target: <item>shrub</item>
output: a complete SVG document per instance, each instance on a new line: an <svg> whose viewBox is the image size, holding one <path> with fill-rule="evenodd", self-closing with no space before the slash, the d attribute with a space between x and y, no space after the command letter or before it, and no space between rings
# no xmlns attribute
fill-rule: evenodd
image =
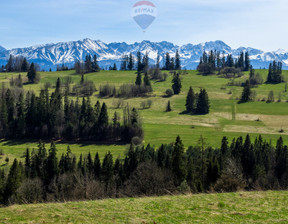
<svg viewBox="0 0 288 224"><path fill-rule="evenodd" d="M43 200L43 186L42 181L38 178L34 179L28 179L24 180L24 181L18 189L16 193L18 203L22 204L33 203L41 203Z"/></svg>
<svg viewBox="0 0 288 224"><path fill-rule="evenodd" d="M220 178L221 179L218 179L214 187L214 190L218 192L234 192L244 188L246 185L242 172L241 165L236 162L235 160L229 159L226 162L225 167Z"/></svg>
<svg viewBox="0 0 288 224"><path fill-rule="evenodd" d="M150 86L140 85L141 86L134 84L125 84L121 85L118 92L117 97L128 97L126 98L135 97L141 97L145 96L149 93L153 91L152 90Z"/></svg>
<svg viewBox="0 0 288 224"><path fill-rule="evenodd" d="M173 96L174 94L173 90L171 89L167 89L165 92L166 96L169 97Z"/></svg>
<svg viewBox="0 0 288 224"><path fill-rule="evenodd" d="M65 77L64 78L64 85L71 84L73 84L73 81L71 76L67 76Z"/></svg>
<svg viewBox="0 0 288 224"><path fill-rule="evenodd" d="M225 203L223 202L219 202L218 205L219 208L224 208L225 207Z"/></svg>
<svg viewBox="0 0 288 224"><path fill-rule="evenodd" d="M146 108L146 101L142 101L140 104L140 106L143 110L144 109Z"/></svg>
<svg viewBox="0 0 288 224"><path fill-rule="evenodd" d="M189 186L186 181L185 179L180 185L180 186L177 187L177 189L180 193L184 194L188 194L191 193L190 187Z"/></svg>
<svg viewBox="0 0 288 224"><path fill-rule="evenodd" d="M150 69L149 72L149 74L152 80L162 81L166 81L166 80L168 76L168 74L166 73L162 73L161 70L157 69Z"/></svg>
<svg viewBox="0 0 288 224"><path fill-rule="evenodd" d="M83 84L76 84L73 88L73 93L75 94L79 94L85 96L91 96L96 90L96 88L93 82L91 81L84 81Z"/></svg>
<svg viewBox="0 0 288 224"><path fill-rule="evenodd" d="M241 69L232 67L227 67L223 69L222 69L219 74L221 74L225 77L223 78L229 79L233 79L238 78L243 76L243 72L242 74Z"/></svg>
<svg viewBox="0 0 288 224"><path fill-rule="evenodd" d="M142 139L137 136L136 136L132 138L131 143L136 146L137 146L142 144Z"/></svg>
<svg viewBox="0 0 288 224"><path fill-rule="evenodd" d="M47 89L51 88L52 86L53 85L49 82L47 82L44 84L44 88Z"/></svg>
<svg viewBox="0 0 288 224"><path fill-rule="evenodd" d="M113 105L116 109L123 108L125 104L125 103L123 99L117 99L119 100L115 100L113 101Z"/></svg>
<svg viewBox="0 0 288 224"><path fill-rule="evenodd" d="M150 100L147 100L148 109L149 107L150 109L153 103L153 101L149 99Z"/></svg>
<svg viewBox="0 0 288 224"><path fill-rule="evenodd" d="M250 77L249 82L250 80L250 84L251 86L255 86L263 84L263 82L264 82L262 77L258 72L256 75L254 74Z"/></svg>
<svg viewBox="0 0 288 224"><path fill-rule="evenodd" d="M274 96L274 92L272 91L270 91L268 97L267 101L266 102L266 103L270 103L275 101Z"/></svg>
<svg viewBox="0 0 288 224"><path fill-rule="evenodd" d="M106 84L104 85L100 85L99 94L100 97L110 97L115 95L116 94L116 90L114 85Z"/></svg>
<svg viewBox="0 0 288 224"><path fill-rule="evenodd" d="M151 107L153 103L153 101L149 99L150 100L144 101L143 100L140 104L140 105L142 109L151 108Z"/></svg>
<svg viewBox="0 0 288 224"><path fill-rule="evenodd" d="M173 192L176 190L173 183L172 179L172 175L168 173L165 169L161 169L154 163L148 162L140 164L137 168L135 172L133 172L131 176L127 182L124 189L123 194L130 197L137 196L151 196L156 195L158 196L167 194L167 192Z"/></svg>

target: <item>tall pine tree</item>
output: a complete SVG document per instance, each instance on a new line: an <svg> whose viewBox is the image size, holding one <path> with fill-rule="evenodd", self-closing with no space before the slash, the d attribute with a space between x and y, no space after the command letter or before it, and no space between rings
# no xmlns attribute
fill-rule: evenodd
<svg viewBox="0 0 288 224"><path fill-rule="evenodd" d="M198 94L197 106L196 110L197 114L202 114L200 115L208 114L210 109L210 107L209 98L207 93L205 89L201 89L199 95Z"/></svg>
<svg viewBox="0 0 288 224"><path fill-rule="evenodd" d="M196 97L194 93L193 88L190 86L186 99L186 111L189 113L194 113L195 111Z"/></svg>
<svg viewBox="0 0 288 224"><path fill-rule="evenodd" d="M172 81L173 85L172 83L172 88L174 92L174 94L178 95L181 91L182 86L180 76L179 78L179 73L176 73L176 75L175 73Z"/></svg>
<svg viewBox="0 0 288 224"><path fill-rule="evenodd" d="M251 92L252 94L249 81L247 80L243 89L242 96L240 102L241 103L243 103L251 101Z"/></svg>
<svg viewBox="0 0 288 224"><path fill-rule="evenodd" d="M176 139L176 142L175 142L172 154L172 172L173 170L175 184L178 186L185 180L187 173L187 171L185 165L186 164L184 152L184 146L180 137L179 135Z"/></svg>

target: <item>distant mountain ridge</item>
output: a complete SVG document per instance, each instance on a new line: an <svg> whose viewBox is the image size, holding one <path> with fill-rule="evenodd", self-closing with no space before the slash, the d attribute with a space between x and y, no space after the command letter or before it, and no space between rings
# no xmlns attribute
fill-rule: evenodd
<svg viewBox="0 0 288 224"><path fill-rule="evenodd" d="M203 51L217 50L226 55L231 53L236 59L241 51L247 51L249 52L252 65L256 68L267 68L272 60L282 61L284 69L288 69L288 52L284 50L279 50L271 52L266 52L252 48L239 47L238 49L233 49L222 41L218 40L195 45L193 44L189 44L178 46L172 43L164 41L158 42L143 41L140 43L128 44L124 42L120 43L115 42L107 44L99 40L92 40L87 38L82 40L66 42L62 42L54 44L37 45L25 48L16 48L11 50L7 50L0 46L0 65L6 64L8 58L10 54L17 56L24 56L31 62L35 62L39 64L41 68L47 70L50 68L55 69L57 65L65 64L72 67L76 59L77 60L84 61L86 54L97 55L100 67L106 68L116 63L119 69L121 61L121 57L130 53L131 52L135 55L139 51L143 54L148 53L150 59L150 63L155 63L158 51L162 60L167 51L174 57L176 51L179 50L183 69L184 68L191 69L196 69Z"/></svg>
<svg viewBox="0 0 288 224"><path fill-rule="evenodd" d="M7 50L5 48L0 45L0 53L5 52Z"/></svg>

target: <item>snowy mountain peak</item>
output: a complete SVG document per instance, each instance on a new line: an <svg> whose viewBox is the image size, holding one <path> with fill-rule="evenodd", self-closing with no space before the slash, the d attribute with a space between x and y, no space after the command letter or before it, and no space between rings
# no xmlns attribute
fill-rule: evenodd
<svg viewBox="0 0 288 224"><path fill-rule="evenodd" d="M283 49L278 49L278 50L273 52L273 53L281 55L288 53L288 52Z"/></svg>
<svg viewBox="0 0 288 224"><path fill-rule="evenodd" d="M0 52L5 52L7 50L5 48L0 45Z"/></svg>
<svg viewBox="0 0 288 224"><path fill-rule="evenodd" d="M124 42L105 43L100 40L94 40L87 38L82 40L66 42L62 42L54 44L38 45L26 48L20 48L8 50L0 46L0 65L6 64L8 58L10 54L17 56L24 56L30 61L38 63L43 69L47 70L50 68L55 69L57 65L64 63L69 66L72 66L76 60L84 61L87 54L93 55L96 54L98 58L100 66L104 68L108 67L114 63L116 63L119 68L122 56L132 53L135 57L139 50L143 55L147 52L150 59L150 63L155 63L158 54L160 55L160 59L163 60L168 51L173 58L175 53L178 49L182 62L182 67L195 70L204 51L216 50L225 55L230 54L235 58L243 51L249 53L252 65L256 68L265 67L267 68L272 60L283 61L283 68L288 68L288 52L284 50L279 50L272 52L264 52L260 50L248 47L240 47L237 49L233 49L224 42L220 40L212 41L196 45L189 43L185 45L179 46L167 41L157 42L152 42L148 40L144 40L141 42L136 42L132 44L128 44Z"/></svg>

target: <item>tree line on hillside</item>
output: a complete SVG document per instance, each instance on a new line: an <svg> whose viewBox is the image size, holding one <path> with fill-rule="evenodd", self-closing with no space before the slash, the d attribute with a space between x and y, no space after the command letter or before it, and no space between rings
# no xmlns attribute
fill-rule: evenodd
<svg viewBox="0 0 288 224"><path fill-rule="evenodd" d="M11 54L6 65L1 68L0 72L27 72L27 76L28 82L33 83L38 83L40 80L40 75L37 71L41 70L40 69L39 65L36 64L32 62L31 64L29 63L25 57L19 56L15 57L12 55ZM21 79L22 81L23 83L23 79Z"/></svg>
<svg viewBox="0 0 288 224"><path fill-rule="evenodd" d="M243 87L243 89L241 97L238 103L244 103L257 100L256 99L256 94L257 94L255 90L253 91L252 92L252 87L249 81L250 80L247 80ZM274 91L270 90L268 94L267 99L265 97L261 99L258 99L258 101L267 102L265 103L270 103L275 102ZM282 94L280 91L279 93L277 102L282 102ZM287 83L286 83L284 92L287 92ZM287 100L286 102L288 102Z"/></svg>
<svg viewBox="0 0 288 224"><path fill-rule="evenodd" d="M288 147L284 145L282 137L279 138L275 147L260 136L253 143L248 134L245 140L241 137L232 140L229 145L227 137L223 137L220 148L207 146L205 138L201 136L198 146L191 146L186 150L179 135L175 142L167 145L161 145L157 150L150 145L144 146L131 144L123 160L118 158L114 160L112 155L109 151L101 162L97 152L94 159L90 153L76 157L68 145L66 153L57 158L56 143L52 142L48 153L44 144L40 142L37 149L31 152L28 148L24 155L24 162L15 159L8 174L0 169L0 202L5 205L16 203L60 202L67 201L91 200L109 198L149 196L184 193L215 192L233 192L239 190L283 190L288 189Z"/></svg>
<svg viewBox="0 0 288 224"><path fill-rule="evenodd" d="M150 81L150 78L147 72L145 74L143 78L142 79L142 74L139 72L136 77L135 83L129 84L128 83L124 84L123 84L117 88L115 87L117 86L108 83L103 85L100 85L99 94L100 97L116 97L121 98L126 97L124 98L139 97L145 97L146 95L154 91L153 90L152 85Z"/></svg>
<svg viewBox="0 0 288 224"><path fill-rule="evenodd" d="M258 73L255 73L255 70L251 67L249 75L249 79L243 84L242 82L241 86L243 86L243 89L242 94L239 103L245 103L250 101L255 100L255 98L256 92L251 90L251 88L256 87L259 85L263 84L263 80L262 76ZM273 61L273 63L270 63L269 68L266 84L278 84L284 81L284 79L282 75L282 63L280 62ZM268 103L274 102L274 92L271 90L268 95L268 96L267 100L262 100L267 102ZM287 92L287 83L286 83L284 92ZM278 102L281 102L281 93L278 100Z"/></svg>
<svg viewBox="0 0 288 224"><path fill-rule="evenodd" d="M206 75L215 74L213 73L217 72L220 74L227 73L228 70L230 74L231 73L239 73L243 71L249 71L251 65L250 64L249 52L241 52L239 56L234 61L232 54L228 54L225 58L225 55L219 52L211 50L211 51L207 53L208 52L204 51L199 63L197 69L202 75Z"/></svg>
<svg viewBox="0 0 288 224"><path fill-rule="evenodd" d="M129 106L125 107L123 114L123 122L121 122L120 115L115 113L111 123L108 114L107 107L105 103L101 105L99 101L93 106L88 98L83 97L82 104L78 97L76 102L68 99L68 93L61 90L61 80L58 78L55 91L49 96L49 88L42 89L37 97L34 92L28 91L25 97L23 92L2 88L1 93L0 106L0 137L8 139L19 139L23 138L30 139L52 139L81 140L87 140L107 142L108 141L115 141L130 142L133 137L138 136L141 140L143 137L143 131L141 125L139 114L135 108L131 110Z"/></svg>
<svg viewBox="0 0 288 224"><path fill-rule="evenodd" d="M30 64L26 58L22 56L16 56L10 55L6 65L2 66L2 72L28 72L28 70L30 66ZM37 65L36 68L38 70L41 68Z"/></svg>
<svg viewBox="0 0 288 224"><path fill-rule="evenodd" d="M250 85L255 86L263 83L263 80L260 74L256 73L251 64L249 54L248 52L241 52L239 56L234 60L232 55L230 53L226 56L216 51L212 50L209 52L204 51L199 63L197 67L198 72L203 75L209 75L213 74L217 72L219 74L224 75L225 78L231 78L233 79L243 76L242 72L250 71L249 79ZM284 81L282 74L282 63L274 61L269 64L269 68L268 75L266 82L268 84L276 84L280 83ZM244 83L240 83L240 85L244 85ZM231 85L234 85L233 81Z"/></svg>
<svg viewBox="0 0 288 224"><path fill-rule="evenodd" d="M284 81L282 74L282 63L280 62L273 61L273 63L270 63L269 68L268 75L266 83L269 84L276 84L280 83Z"/></svg>
<svg viewBox="0 0 288 224"><path fill-rule="evenodd" d="M146 73L149 69L150 68L148 52L142 56L141 52L139 51L138 51L135 59L132 53L131 54L122 56L120 70L124 71L127 70L137 70L138 74L140 72ZM159 52L156 59L156 63L153 67L158 70L181 70L181 60L180 55L178 50L177 49L175 56L175 58L170 56L169 52L166 53L164 58L163 61L163 66L160 65L160 55Z"/></svg>
<svg viewBox="0 0 288 224"><path fill-rule="evenodd" d="M74 68L77 74L82 74L95 72L99 72L100 70L100 68L98 64L98 60L96 55L95 54L92 59L92 56L89 54L85 56L85 60L86 61L82 62L78 60L77 60L74 65Z"/></svg>

